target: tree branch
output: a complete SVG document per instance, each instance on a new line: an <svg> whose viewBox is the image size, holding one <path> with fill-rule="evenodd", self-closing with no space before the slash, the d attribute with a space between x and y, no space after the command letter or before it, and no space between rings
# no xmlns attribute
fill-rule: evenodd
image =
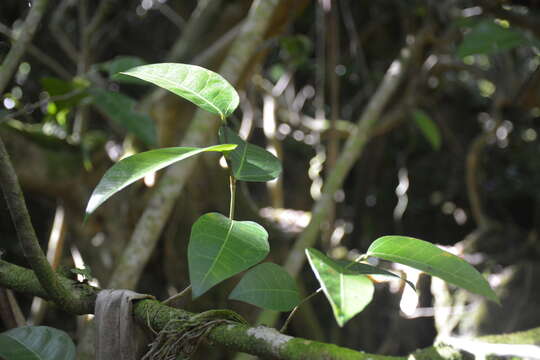
<svg viewBox="0 0 540 360"><path fill-rule="evenodd" d="M37 47L30 43L28 46L28 53L44 65L48 67L57 74L57 75L66 80L71 80L72 76L64 67L53 58L47 54ZM8 27L1 23L0 24L0 33L8 37L11 41L15 41L15 37L12 31Z"/></svg>
<svg viewBox="0 0 540 360"><path fill-rule="evenodd" d="M53 299L60 305L69 311L77 307L77 302L64 284L59 281L41 248L30 219L19 183L3 142L0 137L0 184L20 242L27 260L34 271L40 282L49 295Z"/></svg>
<svg viewBox="0 0 540 360"><path fill-rule="evenodd" d="M3 94L12 76L19 64L20 59L24 54L28 45L30 43L41 20L46 8L48 0L35 0L24 23L20 35L15 40L8 54L1 65L0 80L0 94Z"/></svg>
<svg viewBox="0 0 540 360"><path fill-rule="evenodd" d="M385 356L361 352L335 345L288 336L280 333L275 329L263 326L253 327L241 324L228 323L216 327L210 331L207 337L211 344L224 346L228 349L244 352L264 358L288 360L300 360L304 359L317 360L403 360L413 358L419 360L433 360L464 359L456 349L461 347L462 341L455 347L444 345L439 345L418 350L409 356ZM143 326L150 326L154 331L159 331L173 319L184 319L188 322L196 314L167 306L155 300L142 300L135 302L133 312L136 320ZM16 291L51 299L31 270L0 260L0 286L10 288ZM505 355L514 355L507 350L515 351L520 345L530 351L539 351L535 344L539 341L540 333L540 327L526 331L503 335L486 336L467 342L487 344L501 343L506 344L514 344L514 346L505 346ZM59 276L59 281L67 287L81 299L78 307L68 311L74 314L82 314L93 313L97 294L100 289ZM455 339L445 339L445 343L452 342L456 343ZM487 355L492 353L488 347Z"/></svg>

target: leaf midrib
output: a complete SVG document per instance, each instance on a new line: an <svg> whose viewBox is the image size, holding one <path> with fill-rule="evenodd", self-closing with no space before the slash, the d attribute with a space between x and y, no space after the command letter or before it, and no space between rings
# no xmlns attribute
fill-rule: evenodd
<svg viewBox="0 0 540 360"><path fill-rule="evenodd" d="M206 103L211 107L216 110L220 117L224 118L225 114L211 102L207 99L196 92L195 92L184 86L179 83L175 83L166 78L147 74L144 75L154 80L157 80L165 82L169 84L169 86L181 88L180 89L194 95L196 97L202 100ZM131 75L132 74L126 73L123 74ZM209 77L211 76L210 74Z"/></svg>
<svg viewBox="0 0 540 360"><path fill-rule="evenodd" d="M37 353L32 349L27 346L27 345L16 338L8 334L5 334L5 336L13 340L19 344L26 350L35 355L36 359L41 359L41 358L38 353Z"/></svg>
<svg viewBox="0 0 540 360"><path fill-rule="evenodd" d="M206 273L201 281L201 286L204 285L207 278L210 274L217 263L219 258L221 255L226 245L230 238L230 235L234 226L234 222L235 221L231 220L231 225L230 223L229 228L225 237L225 239L222 244L210 267Z"/></svg>
<svg viewBox="0 0 540 360"><path fill-rule="evenodd" d="M368 254L376 257L385 258L382 256L390 257L394 257L398 259L409 261L417 266L429 266L433 268L433 265L425 264L416 260L407 257L394 254L383 253L373 252L373 251ZM445 270L437 269L433 269L442 273L448 277L455 279L461 280L474 290L475 288L475 282L469 282L467 278L458 276L454 273L448 272ZM459 284L459 281L451 280L455 284ZM428 271L422 270L427 273L429 273ZM436 256L442 256L437 254ZM486 289L483 286L482 289ZM394 260L389 260L392 261ZM412 265L407 265L410 266ZM437 276L439 275L434 275ZM472 289L467 289L470 290Z"/></svg>

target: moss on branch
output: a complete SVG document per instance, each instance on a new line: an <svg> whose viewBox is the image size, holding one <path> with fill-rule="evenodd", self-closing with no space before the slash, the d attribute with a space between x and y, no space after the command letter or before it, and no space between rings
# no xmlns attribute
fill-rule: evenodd
<svg viewBox="0 0 540 360"><path fill-rule="evenodd" d="M366 353L345 348L335 345L285 335L272 328L263 326L253 327L242 324L227 323L216 327L207 335L210 343L227 347L229 349L248 353L262 358L296 360L308 359L315 360L319 359L330 360L392 360L409 359L422 360L426 359L435 360L456 360L467 359L468 355L451 346L442 344L419 350L408 356L402 357L385 356ZM155 331L159 331L172 319L185 319L189 322L196 314L167 306L155 300L148 299L137 301L134 306L134 315L137 321L145 326L149 326ZM32 270L28 269L0 260L0 286L12 289L16 291L41 297L51 300L50 296L42 287ZM96 296L100 289L60 276L57 276L61 283L70 289L71 294L78 299L79 306L76 311L68 310L68 312L75 314L93 313ZM540 327L532 330L512 334L488 336L477 339L483 343L491 342L496 343L503 342L507 344L540 344Z"/></svg>

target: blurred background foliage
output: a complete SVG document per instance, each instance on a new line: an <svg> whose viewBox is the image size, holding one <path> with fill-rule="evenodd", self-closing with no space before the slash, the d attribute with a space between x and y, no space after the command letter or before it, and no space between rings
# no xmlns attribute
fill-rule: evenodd
<svg viewBox="0 0 540 360"><path fill-rule="evenodd" d="M305 304L290 327L291 334L383 354L402 354L431 344L438 334L478 335L527 329L540 324L540 286L533 280L540 275L540 170L538 133L540 129L540 2L533 0L426 0L402 1L305 0L283 3L265 39L236 85L242 94L241 106L232 117L242 136L277 153L285 165L282 178L273 184L250 184L240 192L238 219L254 219L269 227L273 262L283 262L292 243L305 226L339 150L373 95L388 68L414 36L424 33L426 44L413 58L402 84L370 136L369 144L335 197L335 210L323 225L318 247L337 258L353 258L379 236L390 234L408 235L444 245L482 270L501 297L502 308L401 267L397 269L418 285L418 297L396 282L380 282L373 302L343 329L338 329L322 295ZM18 172L38 235L57 268L88 265L99 285L106 286L118 255L122 252L159 176L137 183L112 199L83 227L82 219L89 194L106 169L121 157L157 146L172 146L180 140L193 115L193 105L116 73L140 64L170 61L190 63L217 69L246 16L251 1L142 0L112 1L64 0L50 3L45 18L0 103L0 130ZM186 248L191 225L203 212L228 210L227 174L215 156L203 157L178 201L137 287L162 299L188 286ZM10 48L10 39L19 29L32 1L3 0L0 5L0 61ZM18 296L23 312L32 323L46 322L80 336L77 323L56 309L46 309L34 299ZM180 305L192 310L229 306L254 321L258 309L225 299L234 282L225 282L194 303L184 300ZM0 200L0 239L6 260L25 264L5 204ZM318 286L306 266L298 281L307 295ZM205 353L200 358L225 358L229 355Z"/></svg>

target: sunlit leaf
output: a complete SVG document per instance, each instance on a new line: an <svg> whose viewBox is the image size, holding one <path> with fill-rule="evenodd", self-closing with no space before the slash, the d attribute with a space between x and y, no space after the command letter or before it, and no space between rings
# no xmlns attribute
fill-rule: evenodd
<svg viewBox="0 0 540 360"><path fill-rule="evenodd" d="M358 274L369 275L379 275L393 277L398 278L404 281L415 291L416 291L415 285L411 282L396 274L392 272L377 267L369 264L364 263L360 263L346 260L338 260L337 263L342 266L346 269L350 270Z"/></svg>
<svg viewBox="0 0 540 360"><path fill-rule="evenodd" d="M184 147L175 147L158 149L136 154L123 159L111 167L105 174L93 192L89 200L86 210L86 216L90 215L98 207L110 197L127 186L149 174L159 170L174 163L204 152L223 152L230 151L237 146L233 144L223 144L204 148Z"/></svg>
<svg viewBox="0 0 540 360"><path fill-rule="evenodd" d="M367 252L367 255L407 265L425 272L433 276L436 276L448 282L477 294L482 295L495 302L499 302L498 298L482 275L473 267L462 259L428 242L413 238L401 236L384 236L372 243Z"/></svg>
<svg viewBox="0 0 540 360"><path fill-rule="evenodd" d="M0 358L7 360L75 360L75 347L73 342L69 336L64 332L54 328L43 326L26 326L12 329L0 334Z"/></svg>
<svg viewBox="0 0 540 360"><path fill-rule="evenodd" d="M188 248L188 262L193 298L198 297L218 283L262 261L269 253L268 235L265 229L257 223L249 221L234 221L218 213L209 213L200 217L193 225Z"/></svg>
<svg viewBox="0 0 540 360"><path fill-rule="evenodd" d="M242 301L267 309L278 311L288 311L293 309L300 301L299 292L295 282L286 270L280 266L272 263L264 263L256 266L248 271L229 296L230 299Z"/></svg>
<svg viewBox="0 0 540 360"><path fill-rule="evenodd" d="M421 110L418 109L413 112L413 117L416 124L433 148L435 150L439 150L441 146L441 135L438 127L434 121L430 118L428 114Z"/></svg>
<svg viewBox="0 0 540 360"><path fill-rule="evenodd" d="M485 54L487 55L511 49L519 46L526 45L530 43L529 39L522 32L512 28L502 26L491 19L486 19L475 24L470 31L463 36L463 40L459 46L457 52L460 57L464 57L477 54Z"/></svg>
<svg viewBox="0 0 540 360"><path fill-rule="evenodd" d="M372 300L374 290L374 286L371 280L365 275L360 275L353 270L345 268L337 262L315 249L311 248L305 250L310 265L332 307L335 318L339 326L342 326L349 320L364 309Z"/></svg>
<svg viewBox="0 0 540 360"><path fill-rule="evenodd" d="M145 65L136 67L121 73L147 81L168 90L181 97L210 112L220 115L221 118L225 118L235 110L239 103L239 97L236 91L223 77L216 73L198 66L192 65L172 63L163 63L157 64Z"/></svg>
<svg viewBox="0 0 540 360"><path fill-rule="evenodd" d="M120 93L97 88L93 88L89 90L92 98L92 102L98 109L102 113L107 117L138 137L142 141L149 146L155 145L157 141L156 131L154 121L146 114L139 112L135 109L136 101L129 97Z"/></svg>
<svg viewBox="0 0 540 360"><path fill-rule="evenodd" d="M238 146L235 150L226 155L229 160L232 168L233 175L237 180L256 182L264 182L272 180L276 178L280 175L282 168L280 160L272 154L261 147L248 143L242 139L233 131L226 126L222 126L219 131L220 143L228 143L237 144Z"/></svg>

